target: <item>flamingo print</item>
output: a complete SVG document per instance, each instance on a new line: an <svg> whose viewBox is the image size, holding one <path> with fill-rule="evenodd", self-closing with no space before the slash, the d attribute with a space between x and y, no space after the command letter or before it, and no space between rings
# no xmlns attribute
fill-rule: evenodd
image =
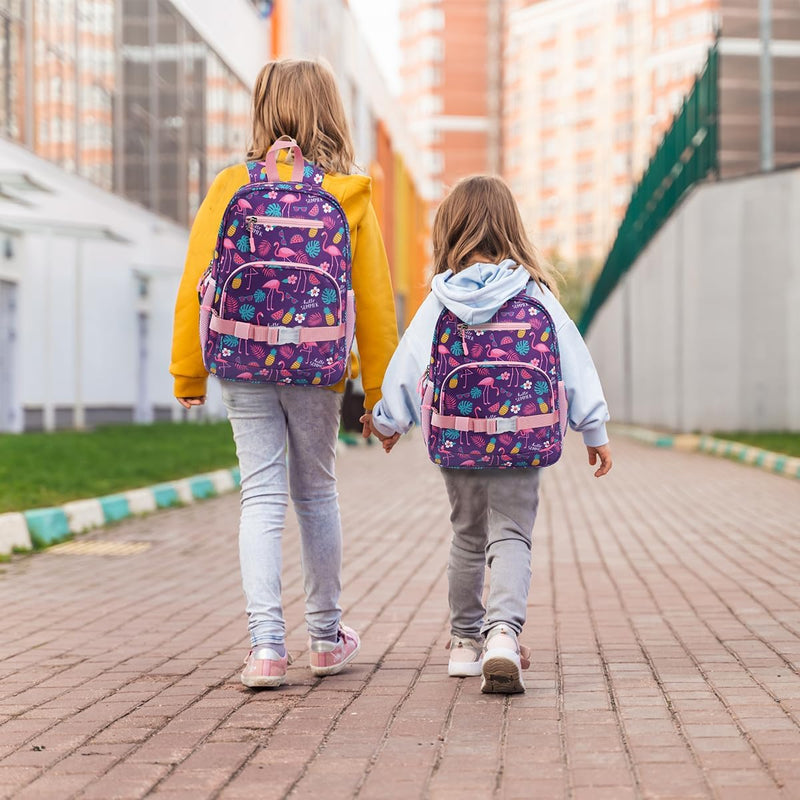
<svg viewBox="0 0 800 800"><path fill-rule="evenodd" d="M294 257L296 255L296 251L286 246L282 246L276 250L275 255L283 259Z"/></svg>
<svg viewBox="0 0 800 800"><path fill-rule="evenodd" d="M301 199L299 195L288 193L279 198L280 203L284 204L286 210L287 206L289 208Z"/></svg>
<svg viewBox="0 0 800 800"><path fill-rule="evenodd" d="M262 288L268 290L270 299L271 301L273 291L281 296L281 301L285 301L285 294L280 289L280 282L276 277L263 284ZM274 306L268 300L267 310L274 310Z"/></svg>
<svg viewBox="0 0 800 800"><path fill-rule="evenodd" d="M342 253L337 246L332 244L328 245L328 233L326 229L321 235L325 243L322 249L333 258L337 258L341 259Z"/></svg>
<svg viewBox="0 0 800 800"><path fill-rule="evenodd" d="M488 404L490 401L490 395L491 391L495 391L495 397L499 398L500 394L500 390L496 387L494 378L490 377L485 377L478 382L479 386L483 387L483 402Z"/></svg>

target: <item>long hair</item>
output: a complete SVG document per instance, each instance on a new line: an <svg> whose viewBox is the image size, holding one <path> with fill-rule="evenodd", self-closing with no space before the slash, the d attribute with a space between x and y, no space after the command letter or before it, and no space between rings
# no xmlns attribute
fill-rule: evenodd
<svg viewBox="0 0 800 800"><path fill-rule="evenodd" d="M557 282L558 274L549 264L540 262L526 233L518 207L508 186L501 178L488 175L477 175L460 179L441 203L436 213L432 231L434 275L450 269L455 273L482 259L495 263L510 259L527 270L536 281L558 296Z"/></svg>
<svg viewBox="0 0 800 800"><path fill-rule="evenodd" d="M256 80L253 95L251 140L248 153L248 159L263 160L270 146L282 135L296 139L306 158L326 171L348 174L354 171L354 148L346 115L333 72L325 65L317 61L284 59L267 63L260 72Z"/></svg>

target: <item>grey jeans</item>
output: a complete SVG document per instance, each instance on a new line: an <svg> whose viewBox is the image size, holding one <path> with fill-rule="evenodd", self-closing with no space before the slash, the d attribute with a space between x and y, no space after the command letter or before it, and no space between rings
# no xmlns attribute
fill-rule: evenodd
<svg viewBox="0 0 800 800"><path fill-rule="evenodd" d="M526 618L527 600L531 578L531 555L532 533L537 513L540 472L536 469L487 469L483 470L441 469L450 501L453 532L448 567L449 599L451 618L451 630L454 635L478 639L496 625L504 624L520 634ZM485 608L482 599L486 565L490 568L490 585Z"/></svg>
<svg viewBox="0 0 800 800"><path fill-rule="evenodd" d="M285 631L281 600L282 537L289 494L292 500L300 529L307 629L313 638L335 636L341 616L339 601L341 587L342 536L335 473L335 455L340 416L341 394L323 388L270 384L250 384L221 381L223 398L234 435L241 474L241 512L239 532L240 564L252 645L284 643Z"/></svg>

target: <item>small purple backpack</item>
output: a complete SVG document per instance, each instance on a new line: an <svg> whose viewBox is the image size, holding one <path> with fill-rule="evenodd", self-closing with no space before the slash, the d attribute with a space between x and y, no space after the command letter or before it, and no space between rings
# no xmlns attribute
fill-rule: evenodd
<svg viewBox="0 0 800 800"><path fill-rule="evenodd" d="M338 383L348 371L354 328L354 296L351 285L351 252L349 223L337 199L320 187L325 173L305 160L295 140L278 139L269 150L264 162L248 162L249 182L234 194L223 216L214 256L199 285L201 346L206 370L220 378L235 381L327 386ZM291 148L294 158L291 182L278 180L276 152Z"/></svg>
<svg viewBox="0 0 800 800"><path fill-rule="evenodd" d="M430 365L422 380L422 429L431 460L442 467L469 469L543 467L555 463L561 455L563 438L567 423L567 405L554 326L549 314L540 302L527 296L524 290L505 303L488 322L468 326L445 307L435 327Z"/></svg>

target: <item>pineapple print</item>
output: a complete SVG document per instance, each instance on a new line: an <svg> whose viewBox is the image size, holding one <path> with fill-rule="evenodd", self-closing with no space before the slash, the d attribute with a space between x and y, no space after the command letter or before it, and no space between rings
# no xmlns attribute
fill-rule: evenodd
<svg viewBox="0 0 800 800"><path fill-rule="evenodd" d="M276 356L277 351L274 347L267 356L265 360L265 366L269 367L274 363Z"/></svg>
<svg viewBox="0 0 800 800"><path fill-rule="evenodd" d="M535 467L539 465L540 463L540 456L536 455L531 465Z"/></svg>
<svg viewBox="0 0 800 800"><path fill-rule="evenodd" d="M524 338L526 334L526 330L524 329L519 329L517 333L519 339L523 339Z"/></svg>
<svg viewBox="0 0 800 800"><path fill-rule="evenodd" d="M504 416L508 413L511 404L509 399L507 399L500 408L498 413L502 416Z"/></svg>
<svg viewBox="0 0 800 800"><path fill-rule="evenodd" d="M333 244L338 244L342 239L344 234L344 230L341 226L337 232L334 236L332 240Z"/></svg>
<svg viewBox="0 0 800 800"><path fill-rule="evenodd" d="M303 362L303 356L298 356L296 360L291 364L290 369L293 370L299 369L301 365Z"/></svg>
<svg viewBox="0 0 800 800"><path fill-rule="evenodd" d="M454 389L457 387L458 383L458 378L454 375L449 381L448 385L450 389Z"/></svg>
<svg viewBox="0 0 800 800"><path fill-rule="evenodd" d="M322 373L318 371L317 371L314 377L311 381L312 385L317 385L321 383L322 377Z"/></svg>
<svg viewBox="0 0 800 800"><path fill-rule="evenodd" d="M326 306L324 309L324 313L325 319L327 325L333 325L335 321L334 316L330 308Z"/></svg>
<svg viewBox="0 0 800 800"><path fill-rule="evenodd" d="M315 238L318 232L318 228L310 228L308 232L309 238Z"/></svg>
<svg viewBox="0 0 800 800"><path fill-rule="evenodd" d="M510 455L515 455L520 451L521 447L521 442L517 441L514 445L510 451Z"/></svg>
<svg viewBox="0 0 800 800"><path fill-rule="evenodd" d="M231 287L234 289L238 289L241 287L242 281L241 277L238 276L232 280L231 283Z"/></svg>
<svg viewBox="0 0 800 800"><path fill-rule="evenodd" d="M292 321L293 318L296 311L296 307L291 307L283 316L281 322L285 325Z"/></svg>
<svg viewBox="0 0 800 800"><path fill-rule="evenodd" d="M547 342L550 337L551 328L548 325L541 336L541 341L543 342Z"/></svg>
<svg viewBox="0 0 800 800"><path fill-rule="evenodd" d="M547 413L549 410L548 404L545 401L543 397L537 397L537 401L539 408L542 413Z"/></svg>
<svg viewBox="0 0 800 800"><path fill-rule="evenodd" d="M239 226L239 220L235 219L227 229L227 236L232 237L236 232Z"/></svg>
<svg viewBox="0 0 800 800"><path fill-rule="evenodd" d="M451 331L450 327L446 328L442 335L441 339L441 343L445 343L449 340Z"/></svg>
<svg viewBox="0 0 800 800"><path fill-rule="evenodd" d="M486 446L485 451L488 454L492 453L495 449L496 441L496 437L491 437L489 441Z"/></svg>

